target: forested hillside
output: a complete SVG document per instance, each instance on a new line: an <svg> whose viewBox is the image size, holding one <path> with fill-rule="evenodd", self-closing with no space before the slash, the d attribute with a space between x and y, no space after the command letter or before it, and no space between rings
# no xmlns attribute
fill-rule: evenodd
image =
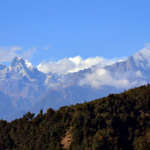
<svg viewBox="0 0 150 150"><path fill-rule="evenodd" d="M0 150L60 150L64 149L73 150L149 150L150 148L150 85L147 85L127 91L121 94L111 94L105 98L95 100L87 103L74 105L69 107L63 107L56 111L52 109L48 109L46 113L40 112L36 117L34 114L30 113L25 114L22 118L9 122L0 120Z"/></svg>

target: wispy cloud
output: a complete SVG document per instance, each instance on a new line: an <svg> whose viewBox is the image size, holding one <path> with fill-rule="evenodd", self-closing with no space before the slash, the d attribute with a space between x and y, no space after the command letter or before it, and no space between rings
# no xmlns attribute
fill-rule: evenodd
<svg viewBox="0 0 150 150"><path fill-rule="evenodd" d="M37 48L33 47L34 48L30 48L26 50L25 49L21 55L20 53L21 57L22 57L26 59L31 59L33 55L34 55L37 50Z"/></svg>
<svg viewBox="0 0 150 150"><path fill-rule="evenodd" d="M22 57L26 59L30 59L32 57L36 50L36 48L31 48L27 49L27 50L22 47L18 46L12 46L8 47L4 46L5 47L0 47L0 62L10 62L14 57L18 57L18 56Z"/></svg>
<svg viewBox="0 0 150 150"><path fill-rule="evenodd" d="M18 46L13 46L11 47L0 47L0 62L7 62L11 61L14 57L18 56L20 51L22 50L22 48Z"/></svg>

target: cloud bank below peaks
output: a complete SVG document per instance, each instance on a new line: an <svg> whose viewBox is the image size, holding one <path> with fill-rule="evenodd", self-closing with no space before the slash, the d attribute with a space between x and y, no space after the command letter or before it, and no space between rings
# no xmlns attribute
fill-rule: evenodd
<svg viewBox="0 0 150 150"><path fill-rule="evenodd" d="M135 87L139 85L145 84L145 82L144 81L130 80L130 76L134 76L135 80L136 79L140 72L132 72L124 74L123 73L119 73L116 78L115 73L111 72L104 68L94 68L96 69L89 73L86 73L84 77L79 81L79 85L82 86L91 86L93 88L97 89L101 88L105 86L114 87L118 89L127 89L133 87Z"/></svg>
<svg viewBox="0 0 150 150"><path fill-rule="evenodd" d="M115 63L124 60L122 59L106 59L102 57L96 57L84 59L80 56L75 56L77 57L72 57L66 58L56 61L43 62L38 65L37 67L41 72L48 73L49 73L66 74L80 71L81 70L87 69L97 65L101 68L105 67L105 66L114 64Z"/></svg>

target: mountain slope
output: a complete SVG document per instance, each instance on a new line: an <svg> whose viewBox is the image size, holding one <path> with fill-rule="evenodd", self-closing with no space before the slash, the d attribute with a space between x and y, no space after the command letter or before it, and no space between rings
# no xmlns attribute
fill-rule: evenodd
<svg viewBox="0 0 150 150"><path fill-rule="evenodd" d="M31 108L34 103L35 97L40 97L42 94L41 87L44 91L45 87L44 83L45 79L45 75L41 72L39 72L36 68L32 68L32 67L26 64L27 63L24 59L16 57L12 62L11 65L7 67L3 67L0 71L0 90L1 92L9 97L10 97L12 106L13 107L15 111L11 112L15 114L16 114L21 112L25 112L31 109ZM7 115L5 114L6 115L5 117L7 120ZM0 114L0 118L2 115L4 114ZM6 109L5 106L4 109ZM13 116L16 117L15 115Z"/></svg>
<svg viewBox="0 0 150 150"><path fill-rule="evenodd" d="M68 107L63 107L56 111L52 109L48 109L44 115L42 111L34 118L34 114L28 113L24 115L24 117L13 121L9 123L5 121L0 121L0 150L43 150L60 150L64 149L73 150L146 150L150 149L150 106L150 85L148 85L133 89L125 92L121 94L111 94L107 97L86 103L76 105Z"/></svg>

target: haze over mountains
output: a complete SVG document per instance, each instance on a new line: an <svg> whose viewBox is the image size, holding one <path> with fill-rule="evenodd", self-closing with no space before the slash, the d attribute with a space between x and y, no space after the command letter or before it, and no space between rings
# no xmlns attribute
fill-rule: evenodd
<svg viewBox="0 0 150 150"><path fill-rule="evenodd" d="M68 105L90 100L105 96L110 93L120 92L127 89L141 85L146 84L150 82L150 50L144 49L126 59L120 60L113 60L109 61L101 59L98 56L96 60L88 59L82 62L80 57L65 59L58 62L48 63L41 63L38 67L34 67L31 63L24 59L19 57L14 58L10 65L6 66L2 64L0 66L0 119L6 119L11 120L24 114L25 112L30 111L36 113L40 111L40 109L46 110L47 108L51 107L56 109L64 105Z"/></svg>

